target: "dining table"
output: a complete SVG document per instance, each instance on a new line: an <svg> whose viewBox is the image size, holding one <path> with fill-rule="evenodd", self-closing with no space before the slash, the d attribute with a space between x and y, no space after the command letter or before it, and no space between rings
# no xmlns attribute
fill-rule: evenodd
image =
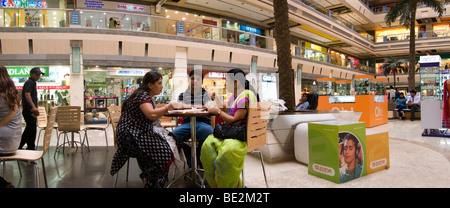
<svg viewBox="0 0 450 208"><path fill-rule="evenodd" d="M211 116L215 114L210 113L204 108L196 109L198 108L193 108L189 109L171 110L163 116L174 117L181 117L185 118L188 117L190 118L191 132L191 167L186 171L170 183L168 184L167 188L171 187L174 183L184 176L190 175L190 179L197 185L201 188L205 188L205 178L198 172L203 172L203 169L198 168L197 159L197 154L196 147L197 149L196 128L196 117Z"/></svg>

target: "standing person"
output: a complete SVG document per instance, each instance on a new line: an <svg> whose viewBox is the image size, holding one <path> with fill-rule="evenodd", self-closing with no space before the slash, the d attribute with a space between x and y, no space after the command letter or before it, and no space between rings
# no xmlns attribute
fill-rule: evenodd
<svg viewBox="0 0 450 208"><path fill-rule="evenodd" d="M109 28L112 29L116 29L117 24L116 20L114 20L111 16L109 19Z"/></svg>
<svg viewBox="0 0 450 208"><path fill-rule="evenodd" d="M216 138L213 133L206 138L201 150L201 154L200 158L204 168L205 177L210 187L215 188L234 188L243 187L239 176L243 168L245 156L247 152L247 142L231 138L225 139ZM245 75L243 71L239 69L233 69L228 71L226 81L226 88L228 92L233 93L227 103L228 113L219 108L213 107L208 108L208 112L212 113L218 116L226 122L231 123L236 122L232 125L246 125L246 121L240 119L247 119L249 108L250 110L251 103L256 103L258 99L258 96L254 90L249 84L248 80L245 79ZM233 76L238 78L233 80Z"/></svg>
<svg viewBox="0 0 450 208"><path fill-rule="evenodd" d="M140 177L147 188L163 188L168 179L168 172L170 165L174 162L178 155L178 151L174 151L169 143L175 143L172 133L161 131L159 118L174 108L171 103L159 108L156 105L153 96L160 94L163 87L161 74L152 71L146 73L143 79L143 84L130 95L123 103L122 108L122 113L116 131L118 148L113 158L111 168L110 174L113 175L117 173L130 157L136 158L141 171Z"/></svg>
<svg viewBox="0 0 450 208"><path fill-rule="evenodd" d="M406 101L407 101L404 95L405 94L401 92L399 98L396 99L396 103L394 104L398 105L396 107L398 111L400 119L404 120L405 118L405 116L403 110L404 109L406 108Z"/></svg>
<svg viewBox="0 0 450 208"><path fill-rule="evenodd" d="M0 133L0 155L13 154L18 148L21 140L22 128L22 124L21 111L19 97L18 92L5 67L0 65Z"/></svg>
<svg viewBox="0 0 450 208"><path fill-rule="evenodd" d="M415 112L418 111L416 112L420 111L420 97L414 89L410 91L410 95L411 95L407 100L407 104L411 110L411 121L414 121L415 117Z"/></svg>
<svg viewBox="0 0 450 208"><path fill-rule="evenodd" d="M201 70L192 70L189 74L189 86L186 91L180 94L177 101L185 104L185 106L204 105L211 100L207 91L202 87L203 77ZM200 158L200 150L203 143L208 136L213 133L213 129L211 125L211 120L209 116L205 116L201 117L196 117L196 131L197 137L196 139L199 144L197 147L197 164L201 165ZM172 132L179 138L182 143L187 139L191 137L191 132L190 117L183 118L182 124L175 128ZM183 145L183 149L185 154L188 165L191 166L191 149L188 145Z"/></svg>
<svg viewBox="0 0 450 208"><path fill-rule="evenodd" d="M37 107L38 100L37 93L36 83L40 78L43 73L38 67L35 67L30 70L30 76L28 80L24 83L22 93L22 102L23 110L22 114L26 123L26 127L22 135L21 141L18 149L23 149L23 145L27 144L27 150L35 150L35 143L37 126L36 122L37 122L36 118L39 114L39 111Z"/></svg>

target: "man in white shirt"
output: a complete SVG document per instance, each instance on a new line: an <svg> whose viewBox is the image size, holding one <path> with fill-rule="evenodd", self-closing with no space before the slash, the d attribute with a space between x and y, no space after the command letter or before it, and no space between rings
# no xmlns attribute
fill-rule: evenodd
<svg viewBox="0 0 450 208"><path fill-rule="evenodd" d="M406 103L411 110L411 121L414 121L415 117L415 112L418 111L416 112L420 111L420 95L416 95L417 92L414 89L410 91L410 95L412 95L408 98Z"/></svg>

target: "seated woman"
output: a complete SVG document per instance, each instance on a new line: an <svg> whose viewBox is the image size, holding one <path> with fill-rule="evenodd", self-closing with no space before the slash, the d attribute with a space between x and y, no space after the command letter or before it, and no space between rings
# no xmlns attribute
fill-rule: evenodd
<svg viewBox="0 0 450 208"><path fill-rule="evenodd" d="M111 175L115 175L130 157L135 157L142 172L140 176L146 187L163 188L168 178L168 168L174 161L178 154L170 145L176 137L168 132L161 131L159 118L170 110L174 109L171 103L157 109L153 96L160 94L163 88L162 81L162 76L156 72L147 72L143 79L143 84L128 97L124 102L122 108L122 113L116 131L118 148L112 160Z"/></svg>
<svg viewBox="0 0 450 208"><path fill-rule="evenodd" d="M221 139L214 137L214 134L210 134L202 145L200 158L204 169L206 179L210 187L224 188L228 187L232 188L243 187L239 176L243 168L245 156L247 152L247 142L234 139ZM227 91L233 93L228 102L227 107L229 108L227 113L216 107L209 107L208 112L212 113L229 123L236 121L235 125L246 125L246 121L238 121L238 120L247 118L250 103L257 103L257 95L246 79L243 71L239 69L233 69L227 72L226 83Z"/></svg>
<svg viewBox="0 0 450 208"><path fill-rule="evenodd" d="M13 154L18 148L21 140L22 128L22 119L19 96L13 81L10 77L6 68L0 65L0 133L0 156L3 155Z"/></svg>
<svg viewBox="0 0 450 208"><path fill-rule="evenodd" d="M0 156L13 154L18 148L21 140L22 128L22 118L19 97L18 92L14 83L10 77L7 70L4 66L0 65L0 133ZM0 177L0 188L14 188L14 185L4 179L5 178Z"/></svg>
<svg viewBox="0 0 450 208"><path fill-rule="evenodd" d="M297 110L306 110L308 108L309 104L308 99L308 95L305 93L303 93L302 98L301 98L299 103L296 107Z"/></svg>

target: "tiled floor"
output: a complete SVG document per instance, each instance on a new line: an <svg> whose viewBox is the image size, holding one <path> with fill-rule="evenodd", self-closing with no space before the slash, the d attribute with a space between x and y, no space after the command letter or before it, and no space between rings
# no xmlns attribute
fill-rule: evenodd
<svg viewBox="0 0 450 208"><path fill-rule="evenodd" d="M449 175L450 169L450 138L438 137L421 137L420 121L390 120L388 124L372 128L376 130L388 130L391 139L390 144L391 168L384 170L344 184L336 184L307 174L307 166L294 160L276 163L266 163L266 171L270 187L450 187L450 179ZM115 178L109 174L112 157L115 151L113 141L112 130L110 126L107 131L108 137L108 149L105 144L104 133L100 131L89 131L91 151L85 151L82 155L80 149L74 148L65 153L59 152L53 158L56 142L56 133L52 134L51 147L44 157L49 188L108 188L113 187ZM19 175L17 162L6 162L5 177L17 187L36 187L36 181L33 166L24 162L20 163L23 176ZM245 163L245 181L247 187L265 187L264 181L259 158L248 153ZM140 172L135 159L131 159L129 178L127 183L125 177L126 167L120 171L117 188L140 188L144 186L138 176ZM182 180L174 187L193 187L193 185ZM40 180L40 187L44 187L44 181L41 175ZM0 165L0 174L3 174L3 167ZM423 167L429 167L428 171L423 171ZM75 140L79 140L79 136L75 134Z"/></svg>

